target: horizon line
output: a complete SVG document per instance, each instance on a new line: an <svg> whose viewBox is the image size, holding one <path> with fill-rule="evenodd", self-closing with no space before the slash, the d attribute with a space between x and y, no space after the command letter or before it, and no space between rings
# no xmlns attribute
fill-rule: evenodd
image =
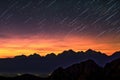
<svg viewBox="0 0 120 80"><path fill-rule="evenodd" d="M48 55L53 54L57 56L61 54L63 54L64 51L72 51L76 53L81 52L85 53L89 50L97 52L101 52L100 53L105 55L108 56L112 56L114 53L119 52L120 52L120 50L115 51L111 54L104 53L99 50L95 50L90 48L86 50L82 50L76 51L72 49L70 49L64 50L59 53L55 54L57 53L52 52L42 56L42 55L39 54L41 53L35 53L37 52L27 55L23 54L25 53L13 56L5 56L7 57L3 56L5 57L0 57L0 59L13 58L14 58L18 56L24 56L28 57L34 55L38 55L42 57L46 57Z"/></svg>

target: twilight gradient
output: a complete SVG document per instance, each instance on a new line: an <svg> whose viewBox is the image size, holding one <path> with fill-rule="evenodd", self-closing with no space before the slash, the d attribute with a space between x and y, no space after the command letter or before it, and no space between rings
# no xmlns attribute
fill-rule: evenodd
<svg viewBox="0 0 120 80"><path fill-rule="evenodd" d="M53 52L57 54L65 50L72 49L76 51L79 51L83 50L84 51L90 48L99 51L103 52L109 55L116 51L120 50L120 1L118 0L0 0L0 57L11 57L17 55L23 54L28 55L34 53L38 53L41 55L45 55Z"/></svg>

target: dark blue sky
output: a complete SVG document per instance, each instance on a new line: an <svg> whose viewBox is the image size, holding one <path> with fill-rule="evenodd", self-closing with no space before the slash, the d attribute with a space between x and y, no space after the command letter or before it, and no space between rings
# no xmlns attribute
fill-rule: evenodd
<svg viewBox="0 0 120 80"><path fill-rule="evenodd" d="M72 34L96 36L101 36L105 34L111 34L119 36L120 32L120 1L118 0L0 0L0 31L1 37L8 35L6 33L11 34L13 33L21 35L37 34L35 33L42 34L47 34L62 33L65 35Z"/></svg>

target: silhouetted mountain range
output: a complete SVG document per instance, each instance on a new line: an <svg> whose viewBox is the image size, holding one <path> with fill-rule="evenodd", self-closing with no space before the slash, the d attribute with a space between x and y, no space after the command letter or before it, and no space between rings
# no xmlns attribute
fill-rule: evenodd
<svg viewBox="0 0 120 80"><path fill-rule="evenodd" d="M87 60L83 62L74 64L66 68L58 67L60 68L58 68L54 71L53 71L51 75L45 78L41 78L41 77L28 74L20 75L22 76L10 77L0 77L0 80L120 80L120 58L118 59L117 59L113 61L108 63L103 67L101 67L98 65L92 60Z"/></svg>
<svg viewBox="0 0 120 80"><path fill-rule="evenodd" d="M98 65L102 67L107 63L118 58L120 58L120 52L117 52L110 56L107 56L106 54L99 52L97 52L91 49L90 49L85 52L81 51L82 52L76 52L72 50L64 51L60 54L56 55L53 53L49 54L45 56L44 57L37 54L35 54L28 56L23 55L17 56L13 57L15 58L10 58L0 59L0 73L50 73L54 70L59 67L61 67L65 68L73 64L85 61L86 60L90 60L88 59L95 61Z"/></svg>

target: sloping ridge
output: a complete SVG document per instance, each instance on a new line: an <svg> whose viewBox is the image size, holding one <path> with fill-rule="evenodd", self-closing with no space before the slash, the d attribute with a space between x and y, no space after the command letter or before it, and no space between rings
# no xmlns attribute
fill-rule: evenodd
<svg viewBox="0 0 120 80"><path fill-rule="evenodd" d="M89 79L92 78L93 75L97 77L96 78L100 76L101 74L100 73L102 72L102 68L97 65L93 60L88 60L77 64L75 64L65 69L61 68L56 69L52 74L50 78L53 80L80 80L78 79L83 80L85 80L89 78Z"/></svg>
<svg viewBox="0 0 120 80"><path fill-rule="evenodd" d="M58 68L54 71L53 72L49 77L45 78L40 78L40 77L27 74L24 74L24 75L11 78L9 76L8 78L4 77L0 77L0 80L120 80L120 58L118 59L117 59L109 63L108 62L104 68L100 67L92 60L88 60L80 63L74 64L66 68L58 67L60 68Z"/></svg>

